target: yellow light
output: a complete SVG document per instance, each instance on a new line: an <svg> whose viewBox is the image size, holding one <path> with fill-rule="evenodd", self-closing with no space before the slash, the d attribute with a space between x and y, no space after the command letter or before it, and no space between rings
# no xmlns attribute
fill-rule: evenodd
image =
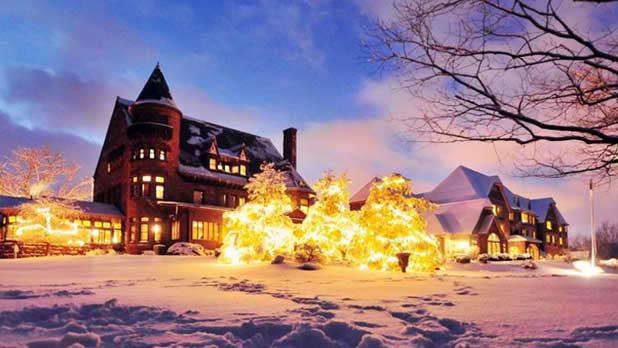
<svg viewBox="0 0 618 348"><path fill-rule="evenodd" d="M99 235L99 231L98 229L95 229L91 230L91 235L93 238L97 238Z"/></svg>

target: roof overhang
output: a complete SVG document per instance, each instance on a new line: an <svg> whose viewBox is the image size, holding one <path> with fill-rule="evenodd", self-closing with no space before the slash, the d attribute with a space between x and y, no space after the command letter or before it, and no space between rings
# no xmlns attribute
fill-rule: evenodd
<svg viewBox="0 0 618 348"><path fill-rule="evenodd" d="M158 205L166 206L179 207L202 210L229 211L233 209L229 207L224 207L212 205L199 204L183 202L171 201L157 201Z"/></svg>

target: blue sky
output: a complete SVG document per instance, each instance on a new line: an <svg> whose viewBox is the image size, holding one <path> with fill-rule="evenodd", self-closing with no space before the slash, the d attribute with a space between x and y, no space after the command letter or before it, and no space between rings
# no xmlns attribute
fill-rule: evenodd
<svg viewBox="0 0 618 348"><path fill-rule="evenodd" d="M293 125L299 129L299 170L312 183L324 170L347 171L352 181L352 189L359 188L374 175L401 172L414 180L418 191L430 189L460 163L490 174L499 174L516 192L533 197L553 195L576 229L586 230L587 217L585 184L575 181L548 182L528 179L520 180L509 176L515 164L502 148L489 145L469 144L456 146L414 146L400 140L397 124L390 121L394 116L415 112L415 106L408 95L400 90L392 76L376 74L376 66L368 64L361 49L365 26L378 16L387 16L393 11L388 1L361 0L263 1L53 1L6 1L0 10L0 157L16 146L51 146L82 165L84 175L92 175L116 95L135 99L155 64L160 62L177 103L185 114L271 137L278 146L281 141L281 130ZM603 196L607 203L618 198L614 189ZM601 217L611 217L611 208L600 209Z"/></svg>

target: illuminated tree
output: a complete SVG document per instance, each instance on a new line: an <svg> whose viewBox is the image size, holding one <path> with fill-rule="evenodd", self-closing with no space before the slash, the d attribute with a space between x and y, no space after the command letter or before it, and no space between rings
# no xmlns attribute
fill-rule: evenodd
<svg viewBox="0 0 618 348"><path fill-rule="evenodd" d="M23 204L19 207L19 214L15 231L17 239L28 242L72 243L81 244L86 242L89 238L87 232L78 229L71 219L79 215L79 209L73 204L74 200L90 198L91 187L89 179L77 180L76 175L80 168L77 164L69 164L60 153L54 152L45 147L43 148L18 148L13 151L13 156L0 163L0 194L33 198L30 202Z"/></svg>
<svg viewBox="0 0 618 348"><path fill-rule="evenodd" d="M227 263L237 264L271 260L278 255L291 255L294 249L295 238L294 234L295 226L287 214L292 211L291 199L287 195L284 174L276 169L273 164L263 164L261 168L261 172L253 176L245 187L249 194L249 201L237 209L224 214L224 222L227 233L224 239L221 251L220 260Z"/></svg>
<svg viewBox="0 0 618 348"><path fill-rule="evenodd" d="M424 199L417 198L412 195L410 181L399 175L392 175L383 178L372 186L370 193L365 204L360 210L360 225L367 231L359 240L359 245L351 250L351 257L363 267L386 270L387 269L398 269L397 253L410 253L410 269L424 271L433 270L442 263L443 258L440 253L436 239L426 232L426 222L422 214L432 209L432 204Z"/></svg>
<svg viewBox="0 0 618 348"><path fill-rule="evenodd" d="M350 248L354 246L357 237L362 235L356 218L357 212L350 211L349 202L348 180L346 176L342 175L338 177L329 172L313 186L316 192L316 203L310 207L307 216L301 225L302 235L300 240L301 246L297 252L314 252L315 248L319 250L322 262L345 260Z"/></svg>
<svg viewBox="0 0 618 348"><path fill-rule="evenodd" d="M77 164L69 164L60 153L51 151L48 147L38 148L32 148L18 147L11 158L5 157L4 162L0 163L0 194L12 196L27 197L54 197L72 200L78 200L89 199L91 192L91 183L89 179L75 179L80 168Z"/></svg>

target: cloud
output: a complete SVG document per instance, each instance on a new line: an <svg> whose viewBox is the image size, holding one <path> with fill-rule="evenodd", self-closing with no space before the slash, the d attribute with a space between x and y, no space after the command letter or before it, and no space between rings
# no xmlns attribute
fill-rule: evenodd
<svg viewBox="0 0 618 348"><path fill-rule="evenodd" d="M8 106L21 111L13 113L13 121L29 128L44 128L57 129L87 138L102 139L110 117L115 96L127 90L128 81L120 81L85 79L72 72L64 70L58 72L50 70L20 66L14 66L5 69L5 85L1 97Z"/></svg>
<svg viewBox="0 0 618 348"><path fill-rule="evenodd" d="M38 129L29 129L12 122L10 117L7 113L0 110L0 137L1 141L0 152L0 159L11 155L12 151L18 147L38 147L47 146L51 149L59 152L63 154L68 161L77 163L81 166L80 177L90 177L94 174L94 170L99 154L100 146L74 135L58 131Z"/></svg>

